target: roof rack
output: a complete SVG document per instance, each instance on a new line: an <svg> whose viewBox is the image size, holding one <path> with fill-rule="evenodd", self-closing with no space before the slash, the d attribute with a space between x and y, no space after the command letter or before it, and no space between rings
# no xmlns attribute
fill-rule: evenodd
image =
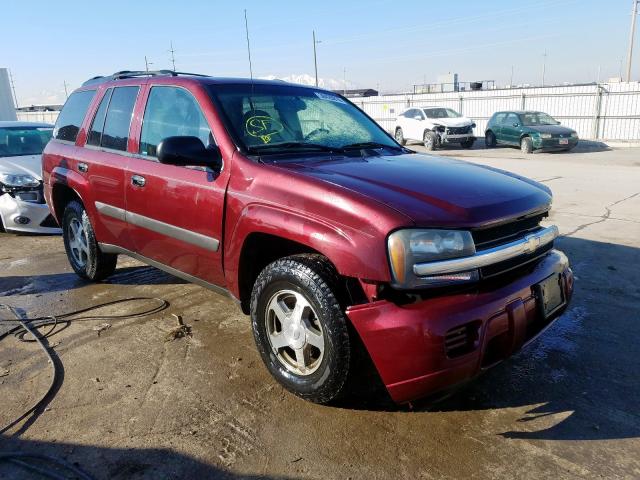
<svg viewBox="0 0 640 480"><path fill-rule="evenodd" d="M172 70L141 71L136 71L122 70L108 76L99 76L93 77L83 83L82 86L97 84L109 81L130 78L149 76L177 76L182 75L204 77L208 77L205 75L196 73L180 72Z"/></svg>

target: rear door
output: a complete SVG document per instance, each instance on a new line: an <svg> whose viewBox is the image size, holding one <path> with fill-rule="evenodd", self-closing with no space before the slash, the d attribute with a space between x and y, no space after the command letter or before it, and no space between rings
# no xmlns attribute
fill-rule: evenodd
<svg viewBox="0 0 640 480"><path fill-rule="evenodd" d="M213 108L206 92L195 86L188 88L181 86L164 84L147 87L144 100L144 111L139 135L137 154L131 157L126 175L126 199L127 217L131 230L135 251L148 259L216 285L224 286L222 263L222 230L225 192L228 179L228 171L216 172L204 167L187 167L159 164L156 155L157 146L165 138L172 136L195 136L201 139L205 145L214 146L215 142L210 126L212 122L203 113Z"/></svg>
<svg viewBox="0 0 640 480"><path fill-rule="evenodd" d="M98 240L103 243L116 245L131 250L133 246L125 218L125 173L129 159L127 152L127 147L134 106L140 89L138 85L107 88L88 128L85 145L79 156L79 167L84 168L93 196L94 205L88 208L95 208L96 214L94 224Z"/></svg>

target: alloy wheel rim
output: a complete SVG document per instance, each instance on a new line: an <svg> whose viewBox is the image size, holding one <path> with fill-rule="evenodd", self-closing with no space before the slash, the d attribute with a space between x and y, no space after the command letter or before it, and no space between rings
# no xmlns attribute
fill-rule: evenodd
<svg viewBox="0 0 640 480"><path fill-rule="evenodd" d="M89 256L88 239L86 232L81 222L77 218L73 218L69 224L68 229L68 242L71 255L78 266L83 267L86 265Z"/></svg>
<svg viewBox="0 0 640 480"><path fill-rule="evenodd" d="M323 359L325 346L323 330L320 321L313 308L305 297L300 293L290 290L280 290L273 295L267 304L265 312L265 326L271 349L278 360L285 368L296 375L307 376L313 374L319 367Z"/></svg>
<svg viewBox="0 0 640 480"><path fill-rule="evenodd" d="M396 141L400 143L402 140L402 134L401 130L397 130L396 133Z"/></svg>
<svg viewBox="0 0 640 480"><path fill-rule="evenodd" d="M433 141L431 136L427 134L425 134L423 140L424 145L425 143L425 147L429 147L433 145Z"/></svg>

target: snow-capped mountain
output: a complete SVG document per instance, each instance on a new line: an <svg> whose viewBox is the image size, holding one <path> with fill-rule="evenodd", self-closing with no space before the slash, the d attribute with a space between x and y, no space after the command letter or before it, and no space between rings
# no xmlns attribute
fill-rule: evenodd
<svg viewBox="0 0 640 480"><path fill-rule="evenodd" d="M285 76L268 75L260 77L262 79L269 80L273 80L277 79L292 83L307 85L315 85L315 76L304 73L302 74L293 74ZM330 78L319 78L319 87L331 90L338 90L344 88L344 81L342 81ZM347 89L353 88L351 82L347 81Z"/></svg>

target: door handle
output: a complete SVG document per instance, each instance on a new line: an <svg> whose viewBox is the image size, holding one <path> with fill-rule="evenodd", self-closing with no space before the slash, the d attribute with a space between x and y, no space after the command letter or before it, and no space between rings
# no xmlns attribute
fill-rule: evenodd
<svg viewBox="0 0 640 480"><path fill-rule="evenodd" d="M146 182L145 178L142 176L138 175L134 175L131 177L131 181L132 185L140 187L144 187Z"/></svg>
<svg viewBox="0 0 640 480"><path fill-rule="evenodd" d="M89 167L86 163L81 162L77 164L77 168L80 172L85 173L88 171Z"/></svg>

